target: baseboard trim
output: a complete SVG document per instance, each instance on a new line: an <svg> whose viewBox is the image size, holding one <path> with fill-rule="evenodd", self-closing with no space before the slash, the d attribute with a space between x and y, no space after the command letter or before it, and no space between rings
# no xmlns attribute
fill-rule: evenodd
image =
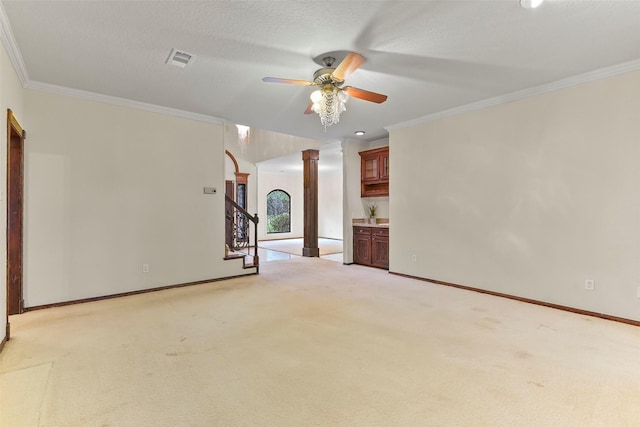
<svg viewBox="0 0 640 427"><path fill-rule="evenodd" d="M260 246L260 243L265 242L275 241L282 240L290 240L303 239L303 236L298 236L300 237L285 237L279 238L267 239L259 240L258 242L258 246Z"/></svg>
<svg viewBox="0 0 640 427"><path fill-rule="evenodd" d="M88 298L61 302L42 305L29 307L25 307L24 312L32 311L65 306L79 304L123 297L178 288L198 285L221 281L223 281L246 276L256 275L259 273L255 272L253 273L245 274L212 279L171 285L121 293Z"/></svg>
<svg viewBox="0 0 640 427"><path fill-rule="evenodd" d="M414 276L390 271L390 274L446 286L454 287L460 289L486 294L518 301L542 306L574 313L603 319L627 324L640 327L640 321L604 314L557 304L501 293L448 282Z"/></svg>
<svg viewBox="0 0 640 427"><path fill-rule="evenodd" d="M304 237L305 236L300 236L298 237L288 237L272 239L263 239L258 241L258 246L263 242L277 241L282 240L290 240L303 239ZM318 236L318 239L334 240L338 241L342 241L343 239Z"/></svg>
<svg viewBox="0 0 640 427"><path fill-rule="evenodd" d="M8 322L6 325L6 331L5 336L0 343L0 354L4 348L6 343L10 338L10 325Z"/></svg>

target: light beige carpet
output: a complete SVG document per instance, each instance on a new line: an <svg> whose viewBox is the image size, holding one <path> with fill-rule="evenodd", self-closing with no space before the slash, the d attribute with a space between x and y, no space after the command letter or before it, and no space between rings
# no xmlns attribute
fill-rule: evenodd
<svg viewBox="0 0 640 427"><path fill-rule="evenodd" d="M123 298L31 312L11 318L14 336L0 355L0 423L1 427L40 426L576 426L637 426L640 419L640 328L391 275L382 270L312 258L298 257L261 266L261 275Z"/></svg>
<svg viewBox="0 0 640 427"><path fill-rule="evenodd" d="M304 243L303 238L298 238L296 239L269 240L259 241L258 246L261 248L278 251L301 256ZM339 253L343 252L343 240L320 238L318 240L318 245L320 256Z"/></svg>

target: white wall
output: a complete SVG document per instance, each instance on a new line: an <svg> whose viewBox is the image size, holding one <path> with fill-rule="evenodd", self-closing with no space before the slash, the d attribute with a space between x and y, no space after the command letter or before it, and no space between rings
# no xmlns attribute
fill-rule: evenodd
<svg viewBox="0 0 640 427"><path fill-rule="evenodd" d="M258 236L259 240L285 239L289 238L299 238L304 236L304 219L303 178L302 174L286 173L265 173L259 171L258 190L258 212L260 220L258 228ZM267 194L276 189L285 190L291 196L291 213L290 217L291 225L291 231L288 233L267 233L267 205L266 200Z"/></svg>
<svg viewBox="0 0 640 427"><path fill-rule="evenodd" d="M327 143L324 142L260 129L251 128L247 144L242 147L238 143L238 134L236 124L229 122L224 124L225 144L226 148L233 153L236 158L242 158L254 165L264 161L288 156L309 149L318 149Z"/></svg>
<svg viewBox="0 0 640 427"><path fill-rule="evenodd" d="M26 148L25 205L25 303L27 307L248 273L236 262L224 261L224 160L223 125L190 120L54 94L25 90L25 110L29 112L28 143ZM221 189L216 195L203 195L205 185ZM150 264L150 273L142 273L142 264Z"/></svg>
<svg viewBox="0 0 640 427"><path fill-rule="evenodd" d="M251 129L248 143L242 150L239 144L235 124L227 123L225 127L225 146L238 160L241 169L245 168L252 174L249 178L249 211L258 213L260 220L258 228L258 240L267 240L303 237L303 177L301 173L287 173L259 172L255 165L263 161L294 155L298 155L302 168L302 157L301 152L308 149L322 149L324 142L258 129ZM328 197L328 202L338 201L330 209L325 206L323 200L319 200L319 237L342 238L342 228L341 193L336 195L335 190L342 192L342 186L335 181L340 178L340 172L320 172L318 187L319 197ZM291 233L267 234L266 195L271 191L278 188L287 191L292 197ZM329 187L336 186L333 194L329 194ZM322 167L322 152L320 163ZM330 176L324 178L325 173Z"/></svg>
<svg viewBox="0 0 640 427"><path fill-rule="evenodd" d="M0 265L0 343L5 337L6 328L5 325L7 302L6 285L6 226L7 222L6 211L7 138L6 120L7 114L7 109L11 109L22 127L28 129L29 121L24 112L23 103L23 91L22 86L7 54L3 44L0 44L0 116L5 123L2 127L3 131L0 134L0 222L4 230L1 234L0 241L0 250L2 261Z"/></svg>
<svg viewBox="0 0 640 427"><path fill-rule="evenodd" d="M279 173L259 171L258 198L258 212L261 219L258 229L259 240L271 240L304 237L304 178L302 172L283 172ZM322 169L323 154L320 150L318 178L318 237L337 239L343 239L343 230L342 226L343 218L342 212L343 194L342 169ZM275 189L282 189L291 195L291 233L267 234L267 215L266 198L268 193ZM300 166L303 167L302 153L300 153Z"/></svg>
<svg viewBox="0 0 640 427"><path fill-rule="evenodd" d="M637 294L640 283L640 112L640 72L634 72L487 109L390 132L390 217L390 271L459 284L640 321L640 299ZM585 279L595 279L595 291L584 290Z"/></svg>
<svg viewBox="0 0 640 427"><path fill-rule="evenodd" d="M338 239L343 239L343 189L342 170L320 171L318 177L318 236L323 238ZM319 165L322 163L322 152L320 155Z"/></svg>

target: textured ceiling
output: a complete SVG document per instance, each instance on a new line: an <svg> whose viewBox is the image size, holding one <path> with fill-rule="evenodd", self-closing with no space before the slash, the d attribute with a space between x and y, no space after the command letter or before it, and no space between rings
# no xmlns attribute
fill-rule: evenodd
<svg viewBox="0 0 640 427"><path fill-rule="evenodd" d="M331 142L353 136L354 130L367 130L366 140L388 136L384 128L454 108L532 88L607 67L640 60L640 0L548 0L536 10L521 9L517 0L417 1L59 1L2 0L23 63L29 88L43 83L131 100L219 118L261 129ZM388 101L380 105L352 98L338 124L325 131L316 115L302 115L313 88L261 82L263 76L310 80L318 66L312 59L324 53L339 50L355 51L367 57L367 62L346 80L348 85L387 94ZM172 48L195 54L195 60L185 69L164 64Z"/></svg>

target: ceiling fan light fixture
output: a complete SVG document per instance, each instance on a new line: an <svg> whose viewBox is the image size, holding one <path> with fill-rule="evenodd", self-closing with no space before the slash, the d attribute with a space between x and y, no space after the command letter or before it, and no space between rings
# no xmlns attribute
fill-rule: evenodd
<svg viewBox="0 0 640 427"><path fill-rule="evenodd" d="M345 79L355 71L366 61L362 55L352 52L345 52L345 56L336 67L332 69L335 59L334 55L326 54L322 56L322 63L325 67L314 72L313 81L267 77L261 79L265 82L290 84L308 86L314 85L320 88L309 95L311 100L303 114L310 114L314 112L318 114L325 129L339 122L340 114L346 110L346 103L351 96L364 100L377 103L385 102L388 96L350 86L342 87Z"/></svg>
<svg viewBox="0 0 640 427"><path fill-rule="evenodd" d="M312 110L318 114L321 120L321 124L326 128L338 123L342 112L346 110L346 103L350 96L344 91L333 85L326 85L323 89L319 89L313 92L310 96L312 103Z"/></svg>
<svg viewBox="0 0 640 427"><path fill-rule="evenodd" d="M322 92L319 88L318 90L313 91L310 96L311 101L315 104L320 102L320 101L322 97Z"/></svg>
<svg viewBox="0 0 640 427"><path fill-rule="evenodd" d="M522 8L529 9L534 9L541 5L542 4L544 0L520 0L520 4Z"/></svg>

